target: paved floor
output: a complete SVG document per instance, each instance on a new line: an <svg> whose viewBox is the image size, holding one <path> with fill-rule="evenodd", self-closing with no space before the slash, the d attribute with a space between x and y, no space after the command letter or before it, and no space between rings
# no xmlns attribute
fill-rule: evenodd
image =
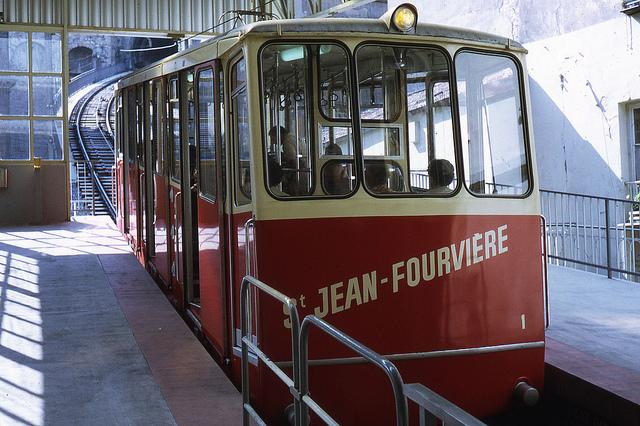
<svg viewBox="0 0 640 426"><path fill-rule="evenodd" d="M640 405L640 284L557 266L550 266L549 274L550 326L547 331L546 361Z"/></svg>
<svg viewBox="0 0 640 426"><path fill-rule="evenodd" d="M240 423L241 397L203 348L136 260L118 233L104 218L89 218L78 222L34 228L0 228L0 424L53 425L135 425L214 424L227 425Z"/></svg>

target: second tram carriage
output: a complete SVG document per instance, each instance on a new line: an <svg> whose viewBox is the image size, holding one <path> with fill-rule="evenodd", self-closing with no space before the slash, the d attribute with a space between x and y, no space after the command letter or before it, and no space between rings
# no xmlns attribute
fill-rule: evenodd
<svg viewBox="0 0 640 426"><path fill-rule="evenodd" d="M539 207L523 47L514 41L482 33L431 25L417 25L404 32L383 20L305 19L259 22L239 28L146 68L117 84L117 146L118 226L127 236L139 259L157 279L176 307L186 313L203 334L234 383L240 384L239 287L244 275L252 275L295 299L302 316L312 312L394 361L407 382L421 382L478 417L493 415L511 406L515 384L523 380L539 389L543 386L544 320ZM353 363L352 354L322 336L312 337L311 356L310 382L314 398L344 424L389 424L393 418L393 402L383 376L364 364ZM277 362L291 361L290 326L281 304L257 294L253 313L254 337L261 349ZM252 396L269 423L282 423L291 395L260 362L252 366Z"/></svg>

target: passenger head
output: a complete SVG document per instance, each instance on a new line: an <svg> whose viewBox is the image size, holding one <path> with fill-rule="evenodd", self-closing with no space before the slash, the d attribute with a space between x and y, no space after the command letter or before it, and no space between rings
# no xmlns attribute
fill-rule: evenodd
<svg viewBox="0 0 640 426"><path fill-rule="evenodd" d="M275 144L279 136L281 140L284 140L286 134L287 135L288 134L287 130L282 126L275 126L270 129L268 133L270 144L273 145ZM278 127L279 129L280 135L278 135Z"/></svg>
<svg viewBox="0 0 640 426"><path fill-rule="evenodd" d="M429 163L428 170L428 175L430 176L433 187L444 187L449 185L453 181L455 174L454 167L448 160L444 159L434 159Z"/></svg>
<svg viewBox="0 0 640 426"><path fill-rule="evenodd" d="M370 190L374 192L381 193L390 192L388 185L387 167L385 163L381 162L369 163L371 164L366 165L365 170L365 181L367 186Z"/></svg>
<svg viewBox="0 0 640 426"><path fill-rule="evenodd" d="M325 155L343 155L342 151L339 145L338 145L334 143L330 143L325 149Z"/></svg>

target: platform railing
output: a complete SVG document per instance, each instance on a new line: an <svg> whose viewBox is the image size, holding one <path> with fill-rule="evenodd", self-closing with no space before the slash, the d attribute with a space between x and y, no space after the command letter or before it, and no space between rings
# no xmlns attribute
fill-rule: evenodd
<svg viewBox="0 0 640 426"><path fill-rule="evenodd" d="M404 393L408 399L418 404L419 420L419 426L434 426L438 424L449 426L487 426L482 422L435 392L420 383L404 384Z"/></svg>
<svg viewBox="0 0 640 426"><path fill-rule="evenodd" d="M94 184L89 174L90 165L88 161L80 160L70 160L70 194L71 216L96 215L96 205L98 201L98 194Z"/></svg>
<svg viewBox="0 0 640 426"><path fill-rule="evenodd" d="M634 201L555 191L541 190L541 210L546 219L547 251L551 263L597 273L606 274L610 278L618 278L640 282L640 211L639 203Z"/></svg>
<svg viewBox="0 0 640 426"><path fill-rule="evenodd" d="M483 424L457 406L421 384L405 384L396 366L389 360L315 315L306 315L301 325L295 300L289 297L251 276L244 276L241 287L241 320L243 421L243 425L248 426L252 420L259 425L267 425L251 404L250 397L249 364L249 350L260 360L286 385L293 396L294 426L307 426L309 422L309 408L325 423L334 426L340 424L314 400L310 397L309 388L308 369L309 365L308 352L309 333L312 326L319 329L385 372L391 384L394 396L397 426L405 426L409 425L407 397L418 405L422 425L435 425L434 421L439 420L445 424L478 426ZM249 333L249 325L252 320L249 314L251 308L249 294L251 288L264 293L285 304L291 326L292 363L278 363L273 361L258 347L258 343L253 341ZM293 378L288 376L278 365L292 365Z"/></svg>
<svg viewBox="0 0 640 426"><path fill-rule="evenodd" d="M242 373L243 417L243 425L248 426L251 418L262 426L266 424L252 406L250 400L249 355L249 349L287 386L294 397L293 402L296 422L295 426L300 426L301 412L301 400L299 396L299 345L300 323L296 304L294 300L253 277L244 276L241 287L241 323ZM248 331L250 320L249 291L250 287L259 290L284 304L287 308L291 326L292 357L293 365L293 378L291 378L281 369L252 341Z"/></svg>
<svg viewBox="0 0 640 426"><path fill-rule="evenodd" d="M362 356L370 363L383 370L389 379L393 390L396 413L396 426L408 426L408 414L407 401L404 391L404 383L397 367L391 362L358 341L349 336L325 321L313 315L309 315L303 320L300 331L300 371L301 375L300 384L300 393L303 405L301 426L308 424L308 407L312 410L328 425L339 425L336 421L309 396L308 368L308 346L309 332L312 325L327 334L343 345Z"/></svg>

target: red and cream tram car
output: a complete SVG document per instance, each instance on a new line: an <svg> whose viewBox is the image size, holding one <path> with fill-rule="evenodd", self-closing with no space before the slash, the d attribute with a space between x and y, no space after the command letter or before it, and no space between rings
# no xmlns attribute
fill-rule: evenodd
<svg viewBox="0 0 640 426"><path fill-rule="evenodd" d="M118 127L117 148L118 224L141 261L162 286L177 309L185 312L210 344L212 351L236 384L240 384L240 327L239 286L248 273L296 300L301 317L312 312L395 362L406 382L421 382L480 418L509 409L516 383L524 381L539 389L543 387L544 320L539 203L523 47L514 41L481 33L433 25L419 25L403 30L383 20L304 19L259 22L241 27L137 72L117 83ZM343 424L391 424L395 415L385 376L366 364L354 363L352 354L326 337L312 335L310 381L314 399ZM291 361L290 325L282 305L258 294L253 313L256 343L277 363ZM270 425L281 423L292 395L262 363L252 364L252 399Z"/></svg>

